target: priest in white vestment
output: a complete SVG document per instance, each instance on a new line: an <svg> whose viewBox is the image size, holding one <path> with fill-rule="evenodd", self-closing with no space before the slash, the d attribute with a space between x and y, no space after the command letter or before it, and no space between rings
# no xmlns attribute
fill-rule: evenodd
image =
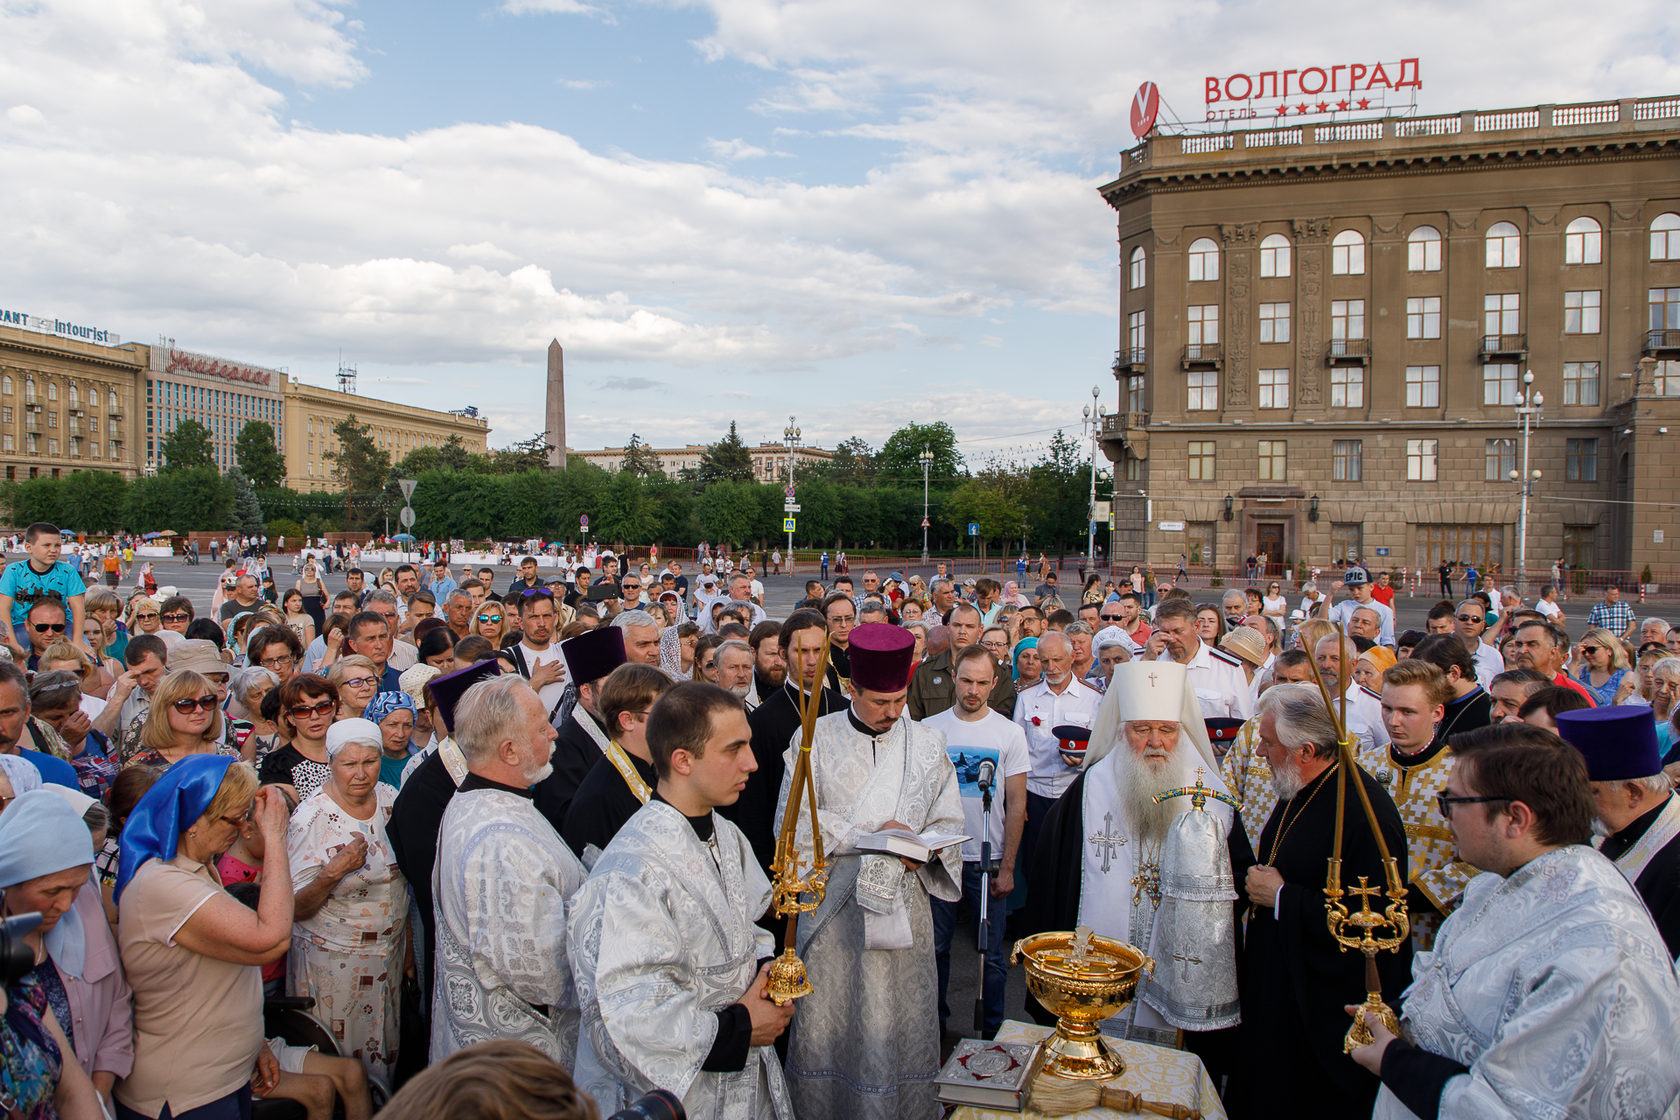
<svg viewBox="0 0 1680 1120"><path fill-rule="evenodd" d="M566 901L585 880L584 868L532 802L531 787L549 774L554 730L536 693L521 677L507 675L473 685L456 709L455 738L468 762L469 773L444 812L434 873L437 960L430 1056L433 1063L462 1048L493 1038L526 1041L569 1069L576 1055L579 1014L566 952Z"/></svg>
<svg viewBox="0 0 1680 1120"><path fill-rule="evenodd" d="M1671 957L1640 897L1613 862L1589 846L1594 799L1582 755L1543 729L1512 723L1474 730L1454 739L1455 763L1444 788L1449 823L1461 858L1483 871L1466 886L1462 903L1442 924L1431 951L1418 952L1400 1011L1406 1039L1396 1038L1367 1014L1375 1039L1352 1053L1353 1060L1383 1079L1373 1114L1374 1120L1534 1120L1569 1117L1657 1120L1680 1113L1680 1065L1673 1048L1680 1025L1680 989Z"/></svg>
<svg viewBox="0 0 1680 1120"><path fill-rule="evenodd" d="M1168 661L1137 661L1119 665L1099 707L1082 774L1052 808L1033 865L1025 928L1034 933L1088 926L1096 933L1134 945L1156 957L1156 980L1141 987L1139 997L1101 1027L1106 1034L1173 1046L1179 1029L1209 1030L1232 1026L1238 1021L1235 975L1234 889L1221 901L1207 900L1204 926L1221 930L1217 938L1196 937L1194 944L1158 943L1155 926L1163 899L1162 852L1176 817L1194 809L1188 796L1154 802L1155 795L1201 782L1209 789L1228 795L1210 746L1200 708L1184 665ZM1254 860L1240 819L1225 801L1208 800L1203 811L1215 816L1227 841L1223 849L1197 852L1203 864L1189 871L1198 878L1234 883ZM1150 988L1161 989L1152 1001Z"/></svg>
<svg viewBox="0 0 1680 1120"><path fill-rule="evenodd" d="M755 768L750 729L741 702L727 691L703 682L684 682L655 700L647 720L647 743L660 777L650 800L614 835L573 904L567 945L584 1021L574 1078L608 1115L656 1088L678 1095L689 1116L726 1120L792 1120L794 1114L773 1042L796 1012L795 1004L778 1008L764 992L772 935L753 924L770 904L771 886L741 830L713 810L736 800Z"/></svg>
<svg viewBox="0 0 1680 1120"><path fill-rule="evenodd" d="M953 902L961 896L961 844L948 846L923 865L857 849L855 841L884 827L957 834L965 823L957 778L942 733L910 720L904 712L914 644L909 630L872 622L850 632L851 707L818 720L811 755L818 821L832 869L822 907L800 919L797 948L814 990L798 1002L786 1066L796 1114L802 1120L936 1120L942 1112L933 1083L940 1066L940 1029L930 896ZM776 820L782 819L799 743L789 749ZM799 853L808 861L813 851L809 813L800 818Z"/></svg>

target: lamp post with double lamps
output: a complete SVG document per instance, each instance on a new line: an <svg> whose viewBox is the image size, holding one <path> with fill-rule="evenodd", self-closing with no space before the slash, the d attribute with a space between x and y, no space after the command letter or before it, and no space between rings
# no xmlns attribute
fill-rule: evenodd
<svg viewBox="0 0 1680 1120"><path fill-rule="evenodd" d="M1093 403L1082 409L1083 422L1090 426L1091 452L1091 463L1087 525L1088 533L1086 566L1088 571L1094 571L1095 506L1097 473L1098 436L1103 419L1107 414L1106 406L1100 403L1100 389L1094 386L1091 391Z"/></svg>
<svg viewBox="0 0 1680 1120"><path fill-rule="evenodd" d="M1519 591L1526 593L1526 554L1529 502L1534 482L1541 478L1542 472L1538 469L1530 470L1530 451L1531 427L1539 424L1544 396L1533 388L1534 376L1532 371L1525 371L1522 379L1523 387L1519 403L1514 410L1520 420L1522 433L1521 470L1511 470L1507 477L1520 485L1519 538L1517 585Z"/></svg>

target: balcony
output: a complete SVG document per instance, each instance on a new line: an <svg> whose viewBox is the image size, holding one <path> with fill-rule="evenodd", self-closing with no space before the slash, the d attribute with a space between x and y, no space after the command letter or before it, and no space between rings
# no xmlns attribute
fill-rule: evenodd
<svg viewBox="0 0 1680 1120"><path fill-rule="evenodd" d="M1482 360L1505 358L1524 358L1528 351L1526 334L1493 334L1481 336L1480 356Z"/></svg>
<svg viewBox="0 0 1680 1120"><path fill-rule="evenodd" d="M1186 345L1181 365L1183 370L1202 369L1220 369L1222 362L1222 347L1215 343L1198 343Z"/></svg>
<svg viewBox="0 0 1680 1120"><path fill-rule="evenodd" d="M107 414L109 421L113 424L119 424L123 423L125 418L123 412L113 409Z"/></svg>
<svg viewBox="0 0 1680 1120"><path fill-rule="evenodd" d="M39 413L33 412L28 412L25 416L25 428L27 432L37 433L43 430L43 425Z"/></svg>
<svg viewBox="0 0 1680 1120"><path fill-rule="evenodd" d="M1147 371L1147 350L1141 346L1117 351L1112 367L1112 372L1118 377L1130 374L1140 374Z"/></svg>
<svg viewBox="0 0 1680 1120"><path fill-rule="evenodd" d="M1654 329L1646 332L1643 350L1643 355L1661 358L1672 358L1680 355L1680 329Z"/></svg>
<svg viewBox="0 0 1680 1120"><path fill-rule="evenodd" d="M1326 354L1326 366L1346 365L1368 365L1370 360L1370 341L1366 339L1333 339L1329 342Z"/></svg>

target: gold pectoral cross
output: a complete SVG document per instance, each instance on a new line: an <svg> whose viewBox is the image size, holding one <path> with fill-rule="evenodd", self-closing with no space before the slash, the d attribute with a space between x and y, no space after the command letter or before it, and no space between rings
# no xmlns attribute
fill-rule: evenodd
<svg viewBox="0 0 1680 1120"><path fill-rule="evenodd" d="M1159 865L1151 862L1141 862L1138 871L1131 879L1134 890L1132 902L1134 906L1140 903L1144 894L1148 894L1154 906L1158 908L1162 892Z"/></svg>

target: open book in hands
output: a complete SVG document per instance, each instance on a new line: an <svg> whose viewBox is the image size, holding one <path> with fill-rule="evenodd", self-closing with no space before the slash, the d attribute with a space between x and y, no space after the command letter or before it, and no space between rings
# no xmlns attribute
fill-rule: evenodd
<svg viewBox="0 0 1680 1120"><path fill-rule="evenodd" d="M924 863L941 850L970 839L966 834L943 833L930 830L918 833L902 828L886 828L860 837L854 842L857 850L884 853Z"/></svg>

